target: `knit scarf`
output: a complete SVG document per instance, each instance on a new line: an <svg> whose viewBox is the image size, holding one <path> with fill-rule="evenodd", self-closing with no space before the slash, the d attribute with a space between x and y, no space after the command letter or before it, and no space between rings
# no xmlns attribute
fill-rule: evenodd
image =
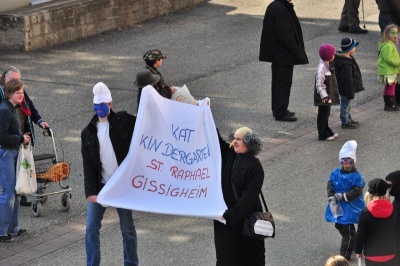
<svg viewBox="0 0 400 266"><path fill-rule="evenodd" d="M30 117L31 115L31 111L28 104L25 99L25 96L21 104L20 109L27 117Z"/></svg>

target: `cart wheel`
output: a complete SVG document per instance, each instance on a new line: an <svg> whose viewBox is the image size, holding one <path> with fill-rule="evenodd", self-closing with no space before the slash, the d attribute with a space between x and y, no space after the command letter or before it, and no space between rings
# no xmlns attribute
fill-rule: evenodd
<svg viewBox="0 0 400 266"><path fill-rule="evenodd" d="M38 198L41 199L41 203L44 204L46 201L47 203L48 197L46 194L45 196L41 197Z"/></svg>
<svg viewBox="0 0 400 266"><path fill-rule="evenodd" d="M40 201L35 200L32 205L32 212L35 217L38 217L42 215L42 206Z"/></svg>
<svg viewBox="0 0 400 266"><path fill-rule="evenodd" d="M69 211L71 203L71 194L67 193L64 193L61 198L61 206L62 204L61 209L63 211Z"/></svg>

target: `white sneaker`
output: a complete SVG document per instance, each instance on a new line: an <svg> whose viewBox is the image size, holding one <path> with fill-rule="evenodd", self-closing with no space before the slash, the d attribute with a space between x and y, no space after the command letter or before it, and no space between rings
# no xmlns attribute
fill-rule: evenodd
<svg viewBox="0 0 400 266"><path fill-rule="evenodd" d="M340 135L338 133L334 133L333 137L336 138Z"/></svg>
<svg viewBox="0 0 400 266"><path fill-rule="evenodd" d="M326 137L325 141L331 141L335 139L335 137L333 136L331 136L327 138Z"/></svg>

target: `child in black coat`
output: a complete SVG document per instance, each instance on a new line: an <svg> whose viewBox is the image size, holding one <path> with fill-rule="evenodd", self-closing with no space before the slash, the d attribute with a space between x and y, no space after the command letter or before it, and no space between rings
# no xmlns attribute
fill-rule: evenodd
<svg viewBox="0 0 400 266"><path fill-rule="evenodd" d="M396 258L395 259L396 247L395 225L396 219L393 206L387 197L387 192L390 186L385 180L377 178L370 181L368 185L368 192L365 197L368 206L362 211L359 220L356 241L355 251L357 259L361 259L364 255L366 266L378 265L383 266L398 266Z"/></svg>
<svg viewBox="0 0 400 266"><path fill-rule="evenodd" d="M350 112L352 99L354 99L356 93L360 91L365 90L362 82L362 78L360 69L353 55L354 54L359 43L355 40L351 38L342 38L341 45L342 53L338 53L336 54L334 62L340 97L340 110L341 128L346 129L355 129L359 124L358 122L352 119Z"/></svg>

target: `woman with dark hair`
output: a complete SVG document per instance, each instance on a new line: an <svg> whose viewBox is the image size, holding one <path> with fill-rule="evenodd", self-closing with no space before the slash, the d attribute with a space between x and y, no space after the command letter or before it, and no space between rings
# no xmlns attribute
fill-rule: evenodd
<svg viewBox="0 0 400 266"><path fill-rule="evenodd" d="M20 122L16 108L17 105L21 104L24 97L24 83L20 80L12 80L5 86L3 90L5 98L0 104L0 242L12 241L13 236L19 236L27 231L24 229L20 229L18 225L19 207L20 198L16 194L15 188L16 184L16 165L20 143L28 144L31 140L28 134L22 134L20 127Z"/></svg>
<svg viewBox="0 0 400 266"><path fill-rule="evenodd" d="M25 90L24 92L24 98L20 106L17 110L21 123L21 131L30 135L33 147L34 143L35 138L33 124L34 123L38 125L43 128L50 127L42 118L39 114L34 105L32 101L29 97ZM10 80L21 79L21 75L20 70L16 68L11 66L4 71L0 79L0 102L4 98L3 89L4 87ZM31 206L31 202L29 202L26 196L22 196L20 204L23 206Z"/></svg>
<svg viewBox="0 0 400 266"><path fill-rule="evenodd" d="M243 235L242 231L244 219L252 212L258 211L262 211L262 206L259 197L263 183L264 178L264 174L262 166L259 160L255 157L261 150L262 144L260 139L250 128L242 127L235 131L230 137L231 144L227 143L219 136L220 145L222 160L222 171L221 178L223 197L228 208L223 214L220 221L214 221L214 240L215 244L217 261L216 265L221 266L252 266L265 265L265 251L264 240L254 239Z"/></svg>

